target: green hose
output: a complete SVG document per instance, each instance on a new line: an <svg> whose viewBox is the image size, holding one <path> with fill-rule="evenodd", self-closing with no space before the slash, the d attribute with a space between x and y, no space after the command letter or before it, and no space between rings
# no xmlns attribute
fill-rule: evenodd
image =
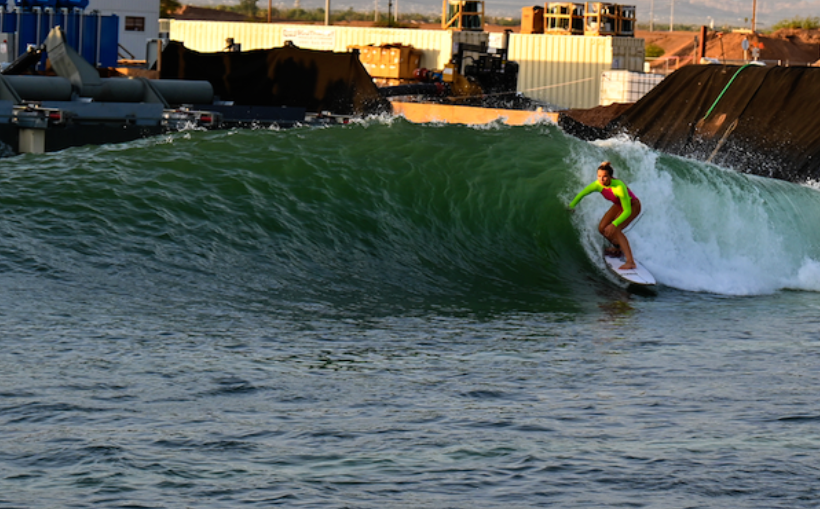
<svg viewBox="0 0 820 509"><path fill-rule="evenodd" d="M715 101L709 109L705 115L702 120L705 121L709 116L717 105L725 93L729 88L737 76L741 71L747 67L754 65L756 65L752 63L748 63L739 68L721 92Z"/></svg>

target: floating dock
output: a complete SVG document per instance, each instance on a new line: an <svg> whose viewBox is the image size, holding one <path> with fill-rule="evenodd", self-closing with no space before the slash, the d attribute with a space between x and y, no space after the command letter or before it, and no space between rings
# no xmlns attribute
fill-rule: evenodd
<svg viewBox="0 0 820 509"><path fill-rule="evenodd" d="M428 103L392 101L393 110L395 114L404 116L408 121L416 123L427 123L436 122L471 125L480 125L498 122L512 126L530 125L545 122L558 123L559 112L517 110Z"/></svg>

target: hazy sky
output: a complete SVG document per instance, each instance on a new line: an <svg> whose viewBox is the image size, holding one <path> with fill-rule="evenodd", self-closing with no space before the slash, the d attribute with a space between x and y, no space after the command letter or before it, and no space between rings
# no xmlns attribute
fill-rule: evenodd
<svg viewBox="0 0 820 509"><path fill-rule="evenodd" d="M752 16L753 0L639 0L626 2L637 7L638 22L647 23L652 12L655 23L668 24L674 3L674 23L709 24L713 19L716 27L725 24L736 26L749 25L745 19ZM781 2L758 0L757 7L758 27L763 29L779 21L795 17L820 16L820 0L808 2L791 1ZM485 10L489 15L520 17L521 7L544 4L535 2L523 3L518 0L485 0ZM393 0L394 9L397 4L401 12L439 13L442 5L440 0ZM331 10L341 10L349 7L361 11L371 11L377 1L379 12L387 12L388 0L331 0ZM202 5L237 4L239 0L182 0L182 4ZM303 8L325 7L325 0L299 0ZM273 5L279 7L292 7L296 1L273 0ZM267 0L259 0L257 4L260 8L267 9Z"/></svg>

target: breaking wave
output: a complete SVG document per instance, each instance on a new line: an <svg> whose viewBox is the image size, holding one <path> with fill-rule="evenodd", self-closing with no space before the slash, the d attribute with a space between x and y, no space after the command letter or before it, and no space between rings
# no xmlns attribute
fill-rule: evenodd
<svg viewBox="0 0 820 509"><path fill-rule="evenodd" d="M579 189L595 178L596 165L607 158L640 198L646 212L628 233L636 255L666 288L733 295L754 295L788 289L820 291L820 194L815 188L745 175L703 163L662 155L626 138L587 143L564 135L555 125L473 127L445 125L413 125L401 119L375 119L346 126L221 132L188 132L126 144L77 148L54 154L6 158L0 170L0 205L4 219L0 237L0 269L7 273L126 293L214 295L246 305L286 305L297 301L355 308L450 306L468 309L502 303L541 307L577 305L596 292L619 285L603 269L597 224L608 203L596 196L587 197L572 215L564 207Z"/></svg>

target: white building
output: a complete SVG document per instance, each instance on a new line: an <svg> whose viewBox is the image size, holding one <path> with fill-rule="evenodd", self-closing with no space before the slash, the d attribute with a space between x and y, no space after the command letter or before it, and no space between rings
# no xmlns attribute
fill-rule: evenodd
<svg viewBox="0 0 820 509"><path fill-rule="evenodd" d="M116 14L119 18L119 43L121 47L119 51L121 58L141 60L146 59L146 44L148 39L156 39L159 34L159 22L160 0L90 0L86 13L97 11L104 15Z"/></svg>

